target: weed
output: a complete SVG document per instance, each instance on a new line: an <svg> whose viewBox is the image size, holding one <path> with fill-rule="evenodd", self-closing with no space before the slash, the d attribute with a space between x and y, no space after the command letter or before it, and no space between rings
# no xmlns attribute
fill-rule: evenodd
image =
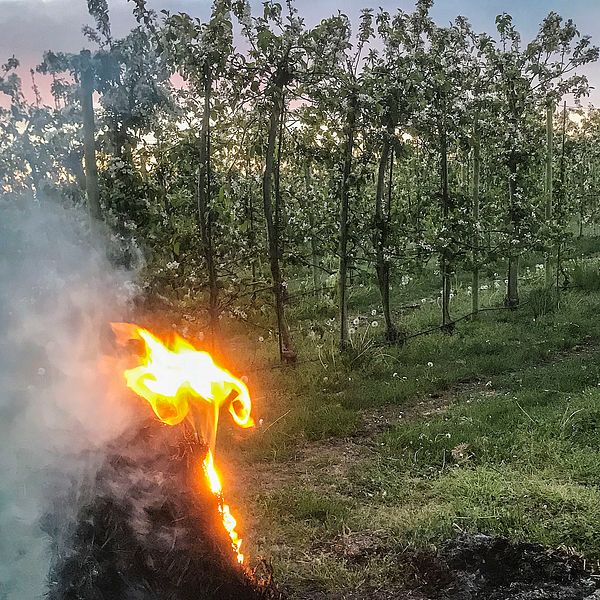
<svg viewBox="0 0 600 600"><path fill-rule="evenodd" d="M584 291L600 291L600 268L598 264L587 264L577 263L573 270L573 282L575 286Z"/></svg>
<svg viewBox="0 0 600 600"><path fill-rule="evenodd" d="M530 290L527 299L528 308L536 319L540 317L554 312L558 305L558 297L555 288L550 286L540 286Z"/></svg>

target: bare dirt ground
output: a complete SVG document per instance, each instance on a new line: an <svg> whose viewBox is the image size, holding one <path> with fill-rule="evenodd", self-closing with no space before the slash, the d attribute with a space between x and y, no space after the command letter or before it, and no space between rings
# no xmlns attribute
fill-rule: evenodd
<svg viewBox="0 0 600 600"><path fill-rule="evenodd" d="M292 459L282 462L260 462L252 465L251 469L245 468L242 457L238 457L237 472L240 476L239 487L249 489L273 490L292 484L323 489L323 475L344 478L351 469L363 462L376 453L377 437L399 423L427 419L443 414L451 405L460 399L476 394L491 395L497 394L488 378L477 378L460 382L441 392L428 395L406 406L388 405L359 411L360 422L352 436L331 438L317 441L302 441L296 449ZM598 344L591 340L565 351L558 352L541 365L553 364L578 357L585 358L599 351Z"/></svg>

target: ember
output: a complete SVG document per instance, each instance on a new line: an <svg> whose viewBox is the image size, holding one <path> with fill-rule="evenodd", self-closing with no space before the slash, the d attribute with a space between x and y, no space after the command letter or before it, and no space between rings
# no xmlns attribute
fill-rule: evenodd
<svg viewBox="0 0 600 600"><path fill-rule="evenodd" d="M229 412L238 426L246 428L255 425L251 416L251 401L247 386L240 380L216 365L208 353L198 350L178 335L169 343L164 343L146 329L128 323L113 323L112 327L120 343L127 343L132 340L142 341L145 347L136 367L125 371L124 375L129 388L149 402L159 419L168 425L177 425L188 417L195 429L199 429L203 440L209 446L203 464L203 469L210 489L217 499L219 512L239 563L244 563L244 555L240 552L242 541L235 529L237 523L223 497L222 485L214 464L214 455L217 429L220 410L223 404L229 402Z"/></svg>

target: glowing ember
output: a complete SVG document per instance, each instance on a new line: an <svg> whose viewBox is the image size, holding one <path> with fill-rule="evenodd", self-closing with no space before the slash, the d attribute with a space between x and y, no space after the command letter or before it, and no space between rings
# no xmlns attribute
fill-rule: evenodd
<svg viewBox="0 0 600 600"><path fill-rule="evenodd" d="M242 542L235 529L236 521L224 500L219 476L215 468L213 456L220 408L224 403L229 402L229 411L237 425L246 428L255 425L251 416L251 402L249 392L245 384L225 370L217 366L209 354L198 350L185 340L177 336L171 343L164 343L146 329L127 323L113 323L112 327L119 341L140 340L144 342L144 352L137 367L125 371L124 375L129 388L149 402L158 418L169 425L178 425L188 416L198 428L209 448L203 463L203 469L211 491L217 498L223 525L231 539L232 547L240 563L245 560L240 550Z"/></svg>

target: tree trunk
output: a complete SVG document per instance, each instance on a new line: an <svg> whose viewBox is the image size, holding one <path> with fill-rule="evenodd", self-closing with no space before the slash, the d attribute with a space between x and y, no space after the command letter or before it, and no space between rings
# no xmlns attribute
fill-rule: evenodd
<svg viewBox="0 0 600 600"><path fill-rule="evenodd" d="M279 339L280 360L287 362L295 362L297 355L285 316L284 310L286 293L280 263L280 252L278 223L274 217L273 200L274 179L276 175L275 168L275 155L277 147L278 130L283 109L283 91L280 86L276 86L273 92L272 103L269 126L265 169L263 179L263 196L265 217L267 226L268 249L276 311Z"/></svg>
<svg viewBox="0 0 600 600"><path fill-rule="evenodd" d="M422 239L421 220L422 194L422 181L421 162L422 158L420 155L420 146L418 138L416 141L414 168L414 173L416 182L415 199L415 219L414 219L417 238Z"/></svg>
<svg viewBox="0 0 600 600"><path fill-rule="evenodd" d="M305 175L306 197L306 203L305 208L307 212L310 230L311 262L311 268L313 283L314 294L316 298L320 298L321 294L321 278L319 270L319 261L317 241L315 217L312 206L314 199L312 195L312 175L309 160L304 163Z"/></svg>
<svg viewBox="0 0 600 600"><path fill-rule="evenodd" d="M481 167L480 154L480 143L478 119L476 118L475 123L473 141L473 161L472 198L473 204L472 208L473 220L475 227L473 241L473 249L472 258L473 262L472 279L472 318L477 318L479 307L479 262L480 258L479 253L480 234L479 236L480 190L480 171Z"/></svg>
<svg viewBox="0 0 600 600"><path fill-rule="evenodd" d="M566 203L567 189L565 178L565 153L566 133L567 105L565 99L563 106L562 137L560 161L560 186L556 207L561 215ZM557 307L559 303L560 287L559 277L562 272L564 279L564 286L568 285L568 277L561 264L561 254L562 240L559 240L556 255L556 287Z"/></svg>
<svg viewBox="0 0 600 600"><path fill-rule="evenodd" d="M518 287L518 255L511 249L509 254L508 265L508 274L507 293L505 301L506 308L517 308L519 304ZM515 157L511 156L509 163L509 180L508 185L509 191L510 219L512 227L512 236L516 236L516 229L518 222L517 214L518 209L516 205L517 197L517 162Z"/></svg>
<svg viewBox="0 0 600 600"><path fill-rule="evenodd" d="M101 221L101 215L99 195L98 173L96 160L95 139L95 124L93 104L94 80L94 74L90 52L85 50L80 53L81 62L80 83L80 97L83 121L84 145L84 154L86 189L87 203L91 222Z"/></svg>
<svg viewBox="0 0 600 600"><path fill-rule="evenodd" d="M214 213L211 206L211 160L210 137L210 119L212 80L210 70L207 64L204 70L204 82L205 86L204 105L200 144L200 165L198 181L198 218L204 257L207 271L209 287L209 304L208 309L211 340L213 347L217 344L219 311L218 304L218 281L215 262L213 233Z"/></svg>
<svg viewBox="0 0 600 600"><path fill-rule="evenodd" d="M546 112L547 145L546 152L546 181L545 190L546 194L545 201L545 216L546 224L550 226L550 221L552 217L553 191L553 174L552 170L553 156L553 121L554 107L551 101L548 101ZM552 276L551 249L547 249L545 264L545 282L546 286L552 285L553 278Z"/></svg>
<svg viewBox="0 0 600 600"><path fill-rule="evenodd" d="M510 256L508 263L508 278L507 291L506 306L510 308L517 308L519 304L518 287L519 256Z"/></svg>
<svg viewBox="0 0 600 600"><path fill-rule="evenodd" d="M281 173L281 158L283 150L285 115L285 98L282 91L281 110L279 120L279 127L275 166L274 173L274 193L275 203L274 207L275 217L275 225L278 237L278 252L279 260L283 261L285 241L285 229L284 225L285 217L285 208L281 191L280 179ZM284 301L287 301L287 291L284 287Z"/></svg>
<svg viewBox="0 0 600 600"><path fill-rule="evenodd" d="M394 133L387 131L383 141L378 171L375 202L375 236L376 270L386 329L386 339L391 342L395 342L397 338L397 330L392 319L390 303L390 264L385 255L388 241L389 224L391 209L391 194L394 157L390 142L390 137ZM386 211L384 211L383 202L385 191L385 179L389 165L388 198Z"/></svg>
<svg viewBox="0 0 600 600"><path fill-rule="evenodd" d="M257 261L258 249L256 243L256 234L254 218L254 191L252 181L249 175L251 171L250 160L250 154L248 153L246 165L246 173L247 187L246 196L247 200L246 209L246 217L248 224L248 234L247 239L250 253L251 271L253 293L251 297L253 303L256 299L257 267Z"/></svg>
<svg viewBox="0 0 600 600"><path fill-rule="evenodd" d="M446 245L442 251L440 262L440 269L442 277L442 330L450 332L454 328L450 314L451 274L451 258L450 253ZM442 206L443 220L446 225L447 223L450 211L450 202L448 178L448 145L445 118L440 126L440 145L441 167L441 184Z"/></svg>
<svg viewBox="0 0 600 600"><path fill-rule="evenodd" d="M347 289L348 268L350 263L347 251L348 241L349 191L354 143L357 103L357 99L354 93L350 93L346 123L344 156L342 181L340 188L340 211L339 234L339 254L338 289L340 332L340 349L344 350L348 345L348 322Z"/></svg>

